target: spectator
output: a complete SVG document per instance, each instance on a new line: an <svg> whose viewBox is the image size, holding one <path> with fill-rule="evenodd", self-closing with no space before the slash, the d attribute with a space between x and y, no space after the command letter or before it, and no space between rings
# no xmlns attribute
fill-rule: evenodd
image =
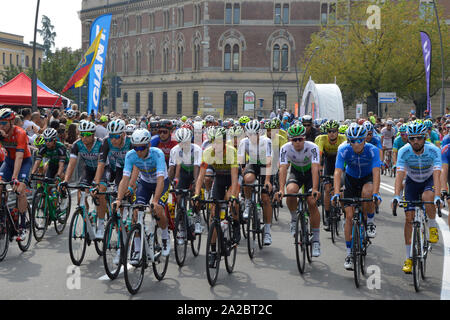
<svg viewBox="0 0 450 320"><path fill-rule="evenodd" d="M23 129L24 129L29 137L32 137L33 135L38 133L40 128L32 121L32 110L29 108L27 108L22 110L22 115L24 119Z"/></svg>
<svg viewBox="0 0 450 320"><path fill-rule="evenodd" d="M21 127L23 128L24 123L24 119L22 115L18 115L14 120L14 125L19 126L17 127Z"/></svg>
<svg viewBox="0 0 450 320"><path fill-rule="evenodd" d="M100 122L99 123L96 128L95 136L98 138L103 139L108 135L108 131L107 131L106 127L108 123L108 117L104 115L102 116L101 116L98 122Z"/></svg>
<svg viewBox="0 0 450 320"><path fill-rule="evenodd" d="M77 131L77 125L73 123L71 124L70 124L67 131L67 135L66 142L70 144L71 145L76 141L78 136Z"/></svg>
<svg viewBox="0 0 450 320"><path fill-rule="evenodd" d="M276 116L276 114L274 110L272 110L270 114L270 118L271 120L275 118Z"/></svg>
<svg viewBox="0 0 450 320"><path fill-rule="evenodd" d="M54 120L50 122L50 128L54 128L52 129L58 130L60 126L60 124L58 120Z"/></svg>
<svg viewBox="0 0 450 320"><path fill-rule="evenodd" d="M52 117L50 119L50 123L55 120L58 120L59 122L59 117L60 115L58 110L53 110L52 115Z"/></svg>

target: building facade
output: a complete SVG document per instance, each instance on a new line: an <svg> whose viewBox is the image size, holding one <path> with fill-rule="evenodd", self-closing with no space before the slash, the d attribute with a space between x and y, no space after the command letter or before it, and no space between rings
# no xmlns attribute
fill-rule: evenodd
<svg viewBox="0 0 450 320"><path fill-rule="evenodd" d="M259 115L268 116L272 109L285 108L292 111L299 98L299 85L303 76L303 66L297 64L310 40L311 35L336 17L335 1L325 0L131 0L83 0L80 15L82 30L82 46L84 50L88 48L90 26L95 18L106 13L113 14L105 77L116 75L122 78L121 95L113 104L110 98L108 108L133 115L151 113L170 117L210 113L222 116ZM256 110L247 110L244 106L244 91L254 91ZM403 103L402 108L409 111L411 103ZM348 116L352 117L352 110L347 110Z"/></svg>
<svg viewBox="0 0 450 320"><path fill-rule="evenodd" d="M23 41L23 36L1 32L0 33L0 72L4 71L6 67L11 65L16 66L21 66L24 70L32 66L33 48L32 44L25 44ZM36 47L36 68L40 68L42 62L44 50L43 50L42 46L38 45ZM0 81L3 80L0 74Z"/></svg>

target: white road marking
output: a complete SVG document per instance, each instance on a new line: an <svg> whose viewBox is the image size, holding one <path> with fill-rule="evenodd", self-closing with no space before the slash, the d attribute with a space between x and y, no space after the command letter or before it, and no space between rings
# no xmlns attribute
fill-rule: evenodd
<svg viewBox="0 0 450 320"><path fill-rule="evenodd" d="M444 250L444 260L442 281L441 292L441 300L450 300L450 231L448 226L443 218L436 216L436 221L438 224L440 229L443 236ZM380 183L381 188L394 194L394 188L391 186L384 183ZM446 210L442 210L441 212L448 216L449 212Z"/></svg>

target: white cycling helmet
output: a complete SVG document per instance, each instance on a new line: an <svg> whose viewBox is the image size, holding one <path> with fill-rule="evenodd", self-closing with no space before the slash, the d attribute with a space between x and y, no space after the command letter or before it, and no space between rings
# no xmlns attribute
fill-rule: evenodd
<svg viewBox="0 0 450 320"><path fill-rule="evenodd" d="M45 129L42 135L44 139L48 139L47 140L56 138L57 136L57 131L53 128L49 128Z"/></svg>
<svg viewBox="0 0 450 320"><path fill-rule="evenodd" d="M246 123L245 126L246 133L251 134L258 134L260 130L261 126L259 121L257 120L253 120L251 121Z"/></svg>
<svg viewBox="0 0 450 320"><path fill-rule="evenodd" d="M96 130L96 125L93 123L89 121L83 120L81 120L79 124L78 128L80 132L95 132Z"/></svg>
<svg viewBox="0 0 450 320"><path fill-rule="evenodd" d="M134 118L130 120L130 124L136 124L137 122L135 118Z"/></svg>
<svg viewBox="0 0 450 320"><path fill-rule="evenodd" d="M175 133L175 138L178 143L190 142L192 137L192 131L187 128L179 128Z"/></svg>
<svg viewBox="0 0 450 320"><path fill-rule="evenodd" d="M355 139L359 139L364 138L367 136L367 129L363 126L365 125L359 125L356 123L352 123L348 128L346 132L346 134L347 138L351 140Z"/></svg>
<svg viewBox="0 0 450 320"><path fill-rule="evenodd" d="M137 128L133 133L131 137L131 143L134 145L142 145L150 143L151 137L151 136L150 132L146 129L142 128Z"/></svg>
<svg viewBox="0 0 450 320"><path fill-rule="evenodd" d="M69 109L66 113L67 117L70 119L75 117L76 115L76 111L75 111L71 109Z"/></svg>
<svg viewBox="0 0 450 320"><path fill-rule="evenodd" d="M132 133L136 130L136 126L132 124L127 124L129 125L126 125L125 131L127 135L132 135Z"/></svg>
<svg viewBox="0 0 450 320"><path fill-rule="evenodd" d="M108 133L111 134L120 134L124 132L125 130L125 123L123 120L117 119L119 120L114 120L110 122L107 126Z"/></svg>

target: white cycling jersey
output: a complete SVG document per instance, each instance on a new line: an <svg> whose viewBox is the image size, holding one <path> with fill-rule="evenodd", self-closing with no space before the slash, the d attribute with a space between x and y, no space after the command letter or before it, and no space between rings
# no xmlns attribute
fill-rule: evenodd
<svg viewBox="0 0 450 320"><path fill-rule="evenodd" d="M320 158L319 147L315 144L306 140L303 149L299 151L295 150L291 142L286 143L280 150L280 165L287 164L291 163L292 167L298 171L305 172L311 169L311 166L313 163L320 164Z"/></svg>
<svg viewBox="0 0 450 320"><path fill-rule="evenodd" d="M260 135L258 144L252 143L248 137L241 140L238 149L238 159L240 164L248 163L253 164L260 164L265 165L267 157L272 157L272 143L270 139ZM246 158L248 154L248 162Z"/></svg>
<svg viewBox="0 0 450 320"><path fill-rule="evenodd" d="M193 166L200 166L202 159L202 151L201 147L195 144L191 143L189 147L189 144L186 149L182 148L181 144L176 145L170 152L169 167L174 166L179 164L186 169L186 168L190 168Z"/></svg>

